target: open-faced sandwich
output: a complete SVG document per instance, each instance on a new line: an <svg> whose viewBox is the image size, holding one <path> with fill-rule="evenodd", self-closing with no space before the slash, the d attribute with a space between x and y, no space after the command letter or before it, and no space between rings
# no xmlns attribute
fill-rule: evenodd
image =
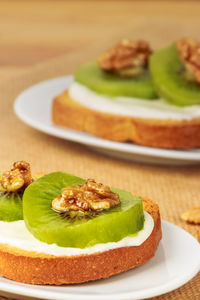
<svg viewBox="0 0 200 300"><path fill-rule="evenodd" d="M106 139L123 142L129 141L148 146L166 148L192 148L200 146L200 43L191 39L181 39L165 49L159 50L153 53L148 43L144 41L132 41L125 39L114 47L101 55L98 60L87 63L79 67L74 74L74 80L69 89L54 99L52 110L52 119L55 124L78 130L85 131Z"/></svg>
<svg viewBox="0 0 200 300"><path fill-rule="evenodd" d="M0 224L0 275L10 279L26 283L39 284L52 284L56 285L74 283L79 283L111 276L143 264L154 256L162 235L159 209L157 205L151 201L134 196L128 192L99 184L92 179L87 180L61 172L50 173L36 180L27 180L27 171L25 163L20 162L20 168L16 168L18 164L14 164L14 170L4 173L1 178L2 191L0 197L3 202L6 194L5 206L10 207L10 211L6 218L1 217ZM16 208L13 204L15 198L20 203L20 211L23 206L23 221L22 216L14 218L8 217L15 214ZM16 198L18 194L23 195L23 199Z"/></svg>

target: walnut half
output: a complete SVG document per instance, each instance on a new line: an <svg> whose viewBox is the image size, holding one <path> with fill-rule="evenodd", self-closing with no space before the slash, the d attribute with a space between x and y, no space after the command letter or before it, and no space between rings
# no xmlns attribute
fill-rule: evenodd
<svg viewBox="0 0 200 300"><path fill-rule="evenodd" d="M188 210L183 213L182 212L181 218L182 220L187 222L190 223L196 224L200 224L200 206L192 209L190 209Z"/></svg>
<svg viewBox="0 0 200 300"><path fill-rule="evenodd" d="M186 38L184 38L176 42L176 44L177 50L182 61L187 71L191 73L198 84L200 84L200 42L196 41L197 40Z"/></svg>
<svg viewBox="0 0 200 300"><path fill-rule="evenodd" d="M88 179L86 183L82 185L70 186L63 188L61 195L56 198L52 201L52 208L56 210L61 212L74 211L80 211L84 212L91 211L98 211L110 208L120 204L119 195L111 191L109 187L96 183L93 179Z"/></svg>
<svg viewBox="0 0 200 300"><path fill-rule="evenodd" d="M4 172L2 175L0 179L0 183L3 189L3 191L8 192L14 192L24 190L27 186L33 182L33 179L31 175L30 165L27 162L23 161L18 161L13 164L13 168L9 171Z"/></svg>
<svg viewBox="0 0 200 300"><path fill-rule="evenodd" d="M131 68L146 67L148 63L149 57L152 52L149 45L146 41L141 40L135 41L131 41L127 39L122 39L119 43L99 56L98 61L99 67L105 71L110 72L122 70L127 68Z"/></svg>

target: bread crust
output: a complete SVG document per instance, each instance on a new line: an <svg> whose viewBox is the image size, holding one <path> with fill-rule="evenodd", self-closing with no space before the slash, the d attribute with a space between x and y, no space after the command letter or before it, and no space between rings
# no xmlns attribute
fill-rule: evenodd
<svg viewBox="0 0 200 300"><path fill-rule="evenodd" d="M108 113L99 112L88 108L81 105L74 100L70 98L68 91L66 91L54 99L52 109L52 120L57 125L91 133L102 138L117 141L124 142L128 141L147 146L174 149L188 149L198 147L200 146L200 118L195 118L191 120L170 120L148 119L117 115Z"/></svg>
<svg viewBox="0 0 200 300"><path fill-rule="evenodd" d="M57 257L52 255L42 254L34 252L26 251L6 245L0 244L0 275L13 280L25 283L38 284L51 284L56 285L78 283L110 277L111 276L128 270L143 264L154 256L162 235L160 215L158 206L150 200L144 200L143 203L144 210L151 214L154 220L154 228L151 234L145 242L139 246L125 247L120 248L88 255L80 255L67 257L65 256Z"/></svg>

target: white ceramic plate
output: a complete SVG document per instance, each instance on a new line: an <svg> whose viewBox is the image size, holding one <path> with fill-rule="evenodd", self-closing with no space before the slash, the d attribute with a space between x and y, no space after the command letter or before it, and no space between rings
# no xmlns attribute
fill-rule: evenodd
<svg viewBox="0 0 200 300"><path fill-rule="evenodd" d="M66 76L45 81L31 87L20 94L17 98L14 106L15 112L21 120L32 127L48 134L56 136L65 139L81 143L91 147L100 152L125 159L143 162L162 164L171 164L175 165L200 163L200 149L190 150L171 150L147 147L136 145L132 143L126 143L114 142L95 137L87 133L81 132L60 127L53 125L51 121L51 105L54 97L68 88L73 79L72 76Z"/></svg>
<svg viewBox="0 0 200 300"><path fill-rule="evenodd" d="M110 278L83 284L67 286L38 286L18 283L0 277L0 291L6 292L22 296L26 296L43 299L72 300L106 300L143 299L148 298L169 292L181 286L191 279L200 269L200 246L196 239L182 229L166 221L162 221L163 238L154 258L142 266Z"/></svg>

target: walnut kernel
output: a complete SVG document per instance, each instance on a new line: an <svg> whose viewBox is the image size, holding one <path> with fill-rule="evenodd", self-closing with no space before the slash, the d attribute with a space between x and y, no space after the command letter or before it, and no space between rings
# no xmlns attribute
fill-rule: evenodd
<svg viewBox="0 0 200 300"><path fill-rule="evenodd" d="M200 224L200 207L198 207L188 210L181 215L181 219L189 223L198 224Z"/></svg>
<svg viewBox="0 0 200 300"><path fill-rule="evenodd" d="M111 208L121 203L118 194L112 192L108 186L104 186L95 182L94 180L88 179L86 183L82 185L70 186L63 188L61 195L56 198L52 201L52 205L53 209L61 212L72 211L80 211L84 212L91 211L98 211Z"/></svg>
<svg viewBox="0 0 200 300"><path fill-rule="evenodd" d="M98 61L100 68L107 72L118 71L126 68L139 67L143 67L147 66L149 57L152 52L149 45L146 41L139 40L134 42L127 39L122 39L119 43L99 56Z"/></svg>
<svg viewBox="0 0 200 300"><path fill-rule="evenodd" d="M196 41L197 40L186 38L180 39L182 40L177 41L176 46L180 57L185 67L188 72L192 73L193 76L195 80L199 85L200 83L200 42Z"/></svg>
<svg viewBox="0 0 200 300"><path fill-rule="evenodd" d="M33 179L31 175L30 165L27 162L23 161L18 161L13 164L13 168L9 171L4 172L1 177L0 182L1 185L4 191L10 192L14 192L22 190L27 187L27 186L33 182Z"/></svg>

